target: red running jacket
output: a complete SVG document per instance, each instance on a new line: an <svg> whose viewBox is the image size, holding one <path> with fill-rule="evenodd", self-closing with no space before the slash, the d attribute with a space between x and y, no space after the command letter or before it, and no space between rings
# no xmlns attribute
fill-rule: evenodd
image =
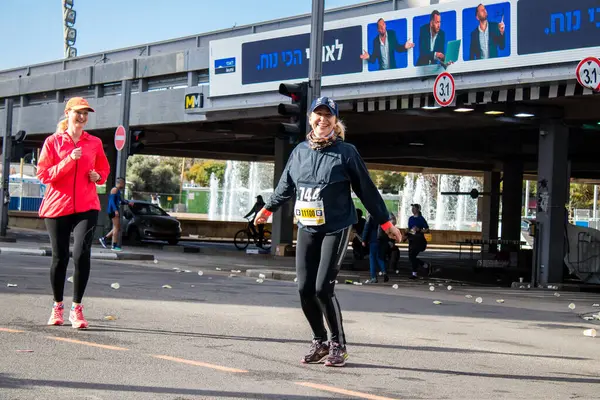
<svg viewBox="0 0 600 400"><path fill-rule="evenodd" d="M67 132L58 132L50 136L45 140L38 164L37 178L44 184L48 185L39 212L40 218L52 218L94 210L101 210L95 184L89 180L89 172L94 170L101 176L97 184L104 184L110 172L110 166L103 149L103 145L100 139L84 131L76 145ZM71 152L77 147L82 148L82 157L76 161L70 157Z"/></svg>

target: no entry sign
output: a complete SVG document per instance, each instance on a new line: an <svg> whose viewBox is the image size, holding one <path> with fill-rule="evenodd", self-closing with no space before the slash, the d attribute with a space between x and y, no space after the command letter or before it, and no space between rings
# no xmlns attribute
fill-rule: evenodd
<svg viewBox="0 0 600 400"><path fill-rule="evenodd" d="M114 139L115 147L118 150L116 151L120 151L124 148L126 140L126 133L125 129L121 124L116 130Z"/></svg>

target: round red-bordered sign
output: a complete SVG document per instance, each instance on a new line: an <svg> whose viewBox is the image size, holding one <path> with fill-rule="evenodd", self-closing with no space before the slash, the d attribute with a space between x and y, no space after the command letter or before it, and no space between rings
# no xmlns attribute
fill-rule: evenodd
<svg viewBox="0 0 600 400"><path fill-rule="evenodd" d="M433 94L436 101L440 106L444 107L448 106L452 104L455 98L455 81L453 77L449 72L443 72L439 74L434 83Z"/></svg>
<svg viewBox="0 0 600 400"><path fill-rule="evenodd" d="M121 125L119 126L118 126L115 132L114 140L115 148L118 150L116 151L120 151L124 148L126 140L126 132L125 128Z"/></svg>
<svg viewBox="0 0 600 400"><path fill-rule="evenodd" d="M586 88L596 91L600 91L600 60L595 57L588 57L579 62L576 71L576 76L578 81L580 85Z"/></svg>

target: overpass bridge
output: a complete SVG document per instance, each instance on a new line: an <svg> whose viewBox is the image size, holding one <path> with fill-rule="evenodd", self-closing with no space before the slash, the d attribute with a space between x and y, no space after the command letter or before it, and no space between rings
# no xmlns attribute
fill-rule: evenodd
<svg viewBox="0 0 600 400"><path fill-rule="evenodd" d="M498 219L500 204L500 182L502 178L502 239L519 240L522 176L538 176L549 201L541 202L537 217L543 224L542 263L547 266L543 279L550 282L561 278L562 256L549 245L562 240L561 225L569 178L595 179L600 176L599 146L600 96L576 83L577 62L600 51L600 11L593 0L582 0L576 13L558 0L509 0L487 5L489 20L506 24L504 48L493 58L472 60L471 33L479 0L464 0L418 8L407 8L404 0L378 0L325 12L325 23L323 94L336 99L348 128L347 140L357 146L367 164L484 172L486 191L496 195L484 197L484 238L499 237L493 221ZM57 61L0 71L0 118L4 119L4 99L15 99L13 130L22 129L28 131L27 145L39 146L54 129L69 97L84 96L98 112L90 116L88 130L104 139L109 160L117 160L112 140L115 128L121 123L146 132L145 154L261 161L275 160L276 173L283 168L290 141L279 136L279 124L285 121L277 112L277 105L286 99L276 92L279 82L306 80L302 64L308 64L302 50L309 30L310 15L300 16ZM420 36L436 9L441 14L441 29L448 36L443 51L449 50L448 43L461 39L455 64L446 67L456 80L456 98L450 107L437 108L432 93L435 77L445 69L434 61L423 66L417 53L425 53ZM384 71L358 57L364 49L373 55L378 19L383 18L402 40L413 39L416 48L393 55L398 67ZM124 98L130 100L130 116L126 118ZM289 233L282 232L276 239L284 242ZM526 17L534 11L539 18ZM295 58L286 58L288 50Z"/></svg>

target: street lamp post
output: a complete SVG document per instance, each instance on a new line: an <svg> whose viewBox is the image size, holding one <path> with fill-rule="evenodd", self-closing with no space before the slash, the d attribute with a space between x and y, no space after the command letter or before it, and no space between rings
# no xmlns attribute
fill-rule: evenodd
<svg viewBox="0 0 600 400"><path fill-rule="evenodd" d="M74 5L74 0L61 0L63 11L63 18L64 46L65 58L72 58L77 56L77 50L74 46L76 41L77 33L76 29L74 28L76 17L76 11L73 9Z"/></svg>

